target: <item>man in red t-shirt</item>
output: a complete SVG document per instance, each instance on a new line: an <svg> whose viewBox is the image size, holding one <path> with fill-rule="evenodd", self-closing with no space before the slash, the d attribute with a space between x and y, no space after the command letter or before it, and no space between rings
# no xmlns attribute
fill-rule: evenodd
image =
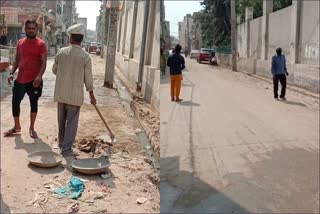
<svg viewBox="0 0 320 214"><path fill-rule="evenodd" d="M34 127L35 122L38 109L38 100L42 93L42 77L45 71L46 67L47 53L47 49L44 41L36 37L37 36L38 26L35 20L28 20L25 24L25 30L27 37L20 40L17 45L16 58L14 65L7 80L10 85L13 80L13 75L15 71L19 68L18 76L14 82L13 90L12 103L12 111L14 119L14 127L4 133L4 136L10 136L17 133L21 132L21 127L19 118L20 114L20 104L26 92L29 97L31 107L30 124L29 133L31 138L36 138L38 137Z"/></svg>

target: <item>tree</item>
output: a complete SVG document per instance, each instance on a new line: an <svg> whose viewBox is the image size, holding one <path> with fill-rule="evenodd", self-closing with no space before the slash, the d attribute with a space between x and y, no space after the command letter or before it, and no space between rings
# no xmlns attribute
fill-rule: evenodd
<svg viewBox="0 0 320 214"><path fill-rule="evenodd" d="M230 45L231 26L230 25L230 0L205 0L200 4L205 8L200 12L195 14L194 19L200 23L202 35L203 44L208 47L226 45Z"/></svg>
<svg viewBox="0 0 320 214"><path fill-rule="evenodd" d="M237 12L240 16L241 17L241 21L242 23L245 19L245 8L248 7L252 7L253 9L253 18L255 18L259 17L263 15L263 0L239 0L238 3L237 8ZM292 5L292 0L273 0L273 11L276 11Z"/></svg>
<svg viewBox="0 0 320 214"><path fill-rule="evenodd" d="M274 0L273 11L276 11L282 9L291 5L292 5L292 0Z"/></svg>
<svg viewBox="0 0 320 214"><path fill-rule="evenodd" d="M200 3L204 8L199 12L195 13L193 19L199 23L203 42L204 45L208 47L216 46L219 47L230 47L231 41L230 11L230 0L204 0ZM239 14L243 22L245 18L245 7L253 7L253 18L259 17L263 15L263 0L238 0L236 7L237 14ZM290 6L292 4L292 0L274 0L274 11Z"/></svg>

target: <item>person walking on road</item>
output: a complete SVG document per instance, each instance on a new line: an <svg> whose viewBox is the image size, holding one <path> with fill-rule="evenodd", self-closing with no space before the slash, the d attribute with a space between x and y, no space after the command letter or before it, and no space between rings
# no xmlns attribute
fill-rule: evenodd
<svg viewBox="0 0 320 214"><path fill-rule="evenodd" d="M38 138L37 132L36 132L34 127L37 114L38 110L38 99L41 97L43 84L42 77L46 69L47 53L47 49L44 41L37 37L38 27L36 21L32 20L27 20L25 23L25 31L27 37L19 40L17 45L15 62L11 71L8 78L8 82L10 85L14 78L14 74L17 69L19 70L18 75L14 83L12 91L13 91L12 100L12 112L14 120L14 127L5 132L3 136L7 137L21 132L20 117L20 104L24 97L25 93L27 93L29 97L31 109L30 117L30 121L29 134L31 138Z"/></svg>
<svg viewBox="0 0 320 214"><path fill-rule="evenodd" d="M278 100L278 84L280 80L280 82L282 87L281 90L280 98L283 100L286 100L285 96L286 94L286 75L290 75L289 74L287 71L285 55L282 54L282 50L281 48L277 48L276 51L276 56L275 54L272 58L272 66L271 71L273 76L274 96L275 99Z"/></svg>
<svg viewBox="0 0 320 214"><path fill-rule="evenodd" d="M182 71L185 67L185 61L183 56L180 55L182 47L178 44L175 48L175 53L168 57L167 64L170 68L171 89L171 100L174 101L179 102L183 100L180 98L181 84L183 79L182 75Z"/></svg>
<svg viewBox="0 0 320 214"><path fill-rule="evenodd" d="M164 54L162 47L160 50L160 68L162 77L165 76L166 66L166 58Z"/></svg>
<svg viewBox="0 0 320 214"><path fill-rule="evenodd" d="M70 36L70 45L59 50L55 57L54 64L52 70L56 77L54 96L54 101L59 103L57 112L58 120L58 145L63 156L68 156L77 155L72 151L72 147L75 141L78 125L80 110L84 97L83 86L85 85L86 89L89 93L90 103L94 105L96 104L96 100L93 91L92 62L88 53L82 49L81 44L84 37L84 29L82 24L77 24L70 27L67 32Z"/></svg>

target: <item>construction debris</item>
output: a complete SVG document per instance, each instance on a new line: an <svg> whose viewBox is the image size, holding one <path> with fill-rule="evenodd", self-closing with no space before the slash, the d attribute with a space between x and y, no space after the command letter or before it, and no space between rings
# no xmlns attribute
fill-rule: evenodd
<svg viewBox="0 0 320 214"><path fill-rule="evenodd" d="M139 204L143 204L148 201L148 199L144 197L141 197L137 199L137 203Z"/></svg>
<svg viewBox="0 0 320 214"><path fill-rule="evenodd" d="M111 193L111 192L105 183L101 182L100 185L101 188L103 192L106 192Z"/></svg>
<svg viewBox="0 0 320 214"><path fill-rule="evenodd" d="M73 204L68 207L67 212L68 213L78 213L79 209L80 209L79 202L77 202Z"/></svg>
<svg viewBox="0 0 320 214"><path fill-rule="evenodd" d="M108 141L104 135L105 138L103 139L99 139L95 137L85 138L77 142L76 144L79 150L88 153L92 153L96 155L101 155L110 156L112 143L111 145Z"/></svg>
<svg viewBox="0 0 320 214"><path fill-rule="evenodd" d="M112 174L109 169L108 171L107 169L106 173L99 175L104 179L108 179L112 177Z"/></svg>
<svg viewBox="0 0 320 214"><path fill-rule="evenodd" d="M85 190L82 197L79 200L85 203L91 204L95 202L97 200L101 199L105 199L106 195L106 193L102 192L96 192L88 190Z"/></svg>
<svg viewBox="0 0 320 214"><path fill-rule="evenodd" d="M44 192L39 192L35 194L33 199L26 204L27 208L28 206L41 207L41 208L45 214L46 212L44 207L48 201L48 193Z"/></svg>

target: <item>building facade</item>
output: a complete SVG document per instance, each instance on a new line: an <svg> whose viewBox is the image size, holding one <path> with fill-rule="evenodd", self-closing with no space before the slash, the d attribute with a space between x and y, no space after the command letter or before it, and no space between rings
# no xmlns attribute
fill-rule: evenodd
<svg viewBox="0 0 320 214"><path fill-rule="evenodd" d="M1 6L0 11L3 18L3 24L5 24L7 28L7 37L8 45L15 46L18 40L25 37L24 26L25 21L29 19L33 19L37 21L39 28L39 32L38 36L43 39L46 43L50 53L54 54L61 47L67 45L69 41L66 32L67 28L74 23L75 11L75 0L50 0L45 1L1 1Z"/></svg>
<svg viewBox="0 0 320 214"><path fill-rule="evenodd" d="M78 17L76 21L76 23L81 24L84 26L85 32L84 40L86 41L87 39L87 18L83 17Z"/></svg>
<svg viewBox="0 0 320 214"><path fill-rule="evenodd" d="M147 21L147 34L146 38L143 38L143 30L146 1L125 1L122 10L119 15L116 58L116 65L124 76L134 85L138 80L139 68L139 64L141 60L141 51L144 51L145 58L143 65L142 91L145 100L151 104L155 109L159 111L160 101L159 93L160 85L160 33L161 29L160 20L160 1L150 1L149 10L149 15ZM145 50L141 50L141 46L144 41L146 46Z"/></svg>

